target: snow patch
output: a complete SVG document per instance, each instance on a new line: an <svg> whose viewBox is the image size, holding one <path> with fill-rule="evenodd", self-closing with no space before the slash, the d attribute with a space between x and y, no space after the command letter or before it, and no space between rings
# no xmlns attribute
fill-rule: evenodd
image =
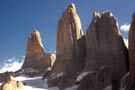
<svg viewBox="0 0 135 90"><path fill-rule="evenodd" d="M120 90L125 90L125 86L124 88L126 81L127 77L129 76L129 72L122 77L120 82L121 86Z"/></svg>
<svg viewBox="0 0 135 90"><path fill-rule="evenodd" d="M65 75L63 72L59 72L61 73L53 73L51 76L53 79L58 78Z"/></svg>
<svg viewBox="0 0 135 90"><path fill-rule="evenodd" d="M127 48L128 48L128 39L125 39L124 37L124 42Z"/></svg>
<svg viewBox="0 0 135 90"><path fill-rule="evenodd" d="M33 72L38 73L38 71L32 68L26 68L22 70L21 73L35 73Z"/></svg>
<svg viewBox="0 0 135 90"><path fill-rule="evenodd" d="M30 89L39 90L48 90L47 79L43 80L42 81L42 76L35 77L31 78L27 76L22 75L17 77L16 78L17 81L21 81L25 83L26 85L25 86L25 90L32 90Z"/></svg>
<svg viewBox="0 0 135 90"><path fill-rule="evenodd" d="M64 89L65 90L75 90L80 86L78 85L73 85L75 86Z"/></svg>
<svg viewBox="0 0 135 90"><path fill-rule="evenodd" d="M105 88L102 90L112 90L112 86L110 85Z"/></svg>
<svg viewBox="0 0 135 90"><path fill-rule="evenodd" d="M77 77L77 81L81 81L79 80L83 79L83 77L84 77L90 72L84 72L82 73Z"/></svg>
<svg viewBox="0 0 135 90"><path fill-rule="evenodd" d="M58 87L54 87L48 88L47 80L49 79L44 78L46 79L42 80L42 76L35 77L31 78L23 75L21 76L16 77L16 80L21 81L25 83L26 83L25 88L24 90L59 90L59 88ZM72 88L72 90L73 90L73 89Z"/></svg>

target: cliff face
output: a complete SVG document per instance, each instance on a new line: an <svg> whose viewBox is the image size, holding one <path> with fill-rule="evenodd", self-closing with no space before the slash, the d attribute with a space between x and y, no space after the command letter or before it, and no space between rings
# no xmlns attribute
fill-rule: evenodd
<svg viewBox="0 0 135 90"><path fill-rule="evenodd" d="M31 35L32 36L28 37L28 42L27 47L26 54L23 66L22 65L22 69L29 68L31 68L39 71L40 72L44 72L45 70L46 69L51 66L51 62L54 60L51 60L56 58L52 58L53 56L51 54L45 53L43 45L41 40L40 33L38 31L34 31Z"/></svg>
<svg viewBox="0 0 135 90"><path fill-rule="evenodd" d="M99 68L103 66L108 67L111 69L112 73L112 77L116 79L118 79L125 74L128 70L128 52L123 40L123 39L120 34L117 20L110 12L106 12L100 15L98 12L95 12L93 16L93 19L90 25L90 26L87 31L86 38L86 51L87 49L86 60L85 67L84 71L98 70Z"/></svg>
<svg viewBox="0 0 135 90"><path fill-rule="evenodd" d="M61 73L65 74L63 75L64 79L60 79L57 81L57 85L60 85L60 87L64 87L65 82L67 81L66 85L68 85L69 82L71 78L73 79L79 73L80 73L83 68L84 63L85 51L85 38L83 34L80 20L79 15L78 17L77 12L74 4L72 2L66 9L63 14L60 20L59 21L57 31L57 38L56 55L56 62L55 62L53 67L50 73L50 76L48 77L49 81L48 82L50 86L54 86L52 85L56 82L52 82L57 80L54 79L54 81L51 76L52 75L55 73Z"/></svg>
<svg viewBox="0 0 135 90"><path fill-rule="evenodd" d="M98 13L99 12L94 12L92 21L87 31L86 36L86 60L85 65L84 72L90 72L94 71L95 72L99 71L103 68L107 68L110 73L110 75L108 76L110 79L110 83L116 84L118 82L119 84L119 81L123 75L125 75L128 71L128 51L120 34L117 20L110 12L106 12L102 14ZM103 81L96 83L104 83L104 79ZM106 79L108 77L102 77ZM118 89L114 89L112 90L116 90ZM100 88L96 87L98 88L97 90ZM114 87L112 88L117 88L115 87ZM113 83L114 82L116 83Z"/></svg>
<svg viewBox="0 0 135 90"><path fill-rule="evenodd" d="M135 90L135 82L134 84L135 80L135 69L134 71L135 67L135 13L134 11L132 18L131 27L130 25L129 34L129 38L128 36L129 42L128 48L129 50L129 59L130 63L129 76L127 81L126 90Z"/></svg>

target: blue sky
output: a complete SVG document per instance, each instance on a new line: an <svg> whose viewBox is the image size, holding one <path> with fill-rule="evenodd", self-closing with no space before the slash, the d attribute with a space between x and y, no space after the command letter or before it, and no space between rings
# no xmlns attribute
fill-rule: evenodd
<svg viewBox="0 0 135 90"><path fill-rule="evenodd" d="M117 17L119 21L119 25L128 24L132 23L131 22L132 13L135 11L135 0L0 0L0 60L11 57L21 57L25 54L27 42L27 38L33 30L33 29L37 29L40 31L43 43L46 51L50 52L51 51L55 51L56 43L56 38L57 24L60 17L68 4L72 2L75 3L78 13L81 19L82 25L83 30L86 31L91 21L93 11L98 11L102 12L107 10L112 11L113 15Z"/></svg>

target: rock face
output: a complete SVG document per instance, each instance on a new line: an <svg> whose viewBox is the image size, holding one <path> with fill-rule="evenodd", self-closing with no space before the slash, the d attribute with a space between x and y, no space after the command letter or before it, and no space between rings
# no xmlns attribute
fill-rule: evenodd
<svg viewBox="0 0 135 90"><path fill-rule="evenodd" d="M7 79L2 85L0 90L24 90L24 86L22 82L20 81L16 81L14 77L10 76L8 77L7 78Z"/></svg>
<svg viewBox="0 0 135 90"><path fill-rule="evenodd" d="M83 33L82 30L80 19L78 15L77 14L75 6L72 2L66 9L61 18L59 21L57 31L57 39L56 56L56 62L55 62L53 67L48 77L49 80L48 81L49 86L59 86L57 87L61 88L65 87L69 85L69 83L71 84L73 80L70 80L75 78L77 74L79 74L82 69L83 69L85 53L85 38ZM53 78L55 74L55 76L59 76L58 72L59 73L63 74L59 77L55 78Z"/></svg>
<svg viewBox="0 0 135 90"><path fill-rule="evenodd" d="M81 75L77 77L80 77L83 79L80 79L80 80L77 78L79 81L79 85L80 84L78 88L76 89L79 90L103 90L104 87L107 87L105 86L110 84L111 76L111 74L109 70L110 69L105 67L103 68L99 69L101 70L94 72L96 71L87 73L86 74L85 76Z"/></svg>
<svg viewBox="0 0 135 90"><path fill-rule="evenodd" d="M130 64L129 75L126 87L126 90L135 90L135 69L134 71L135 67L135 11L132 17L132 21L129 32L129 39L128 37L129 43L129 47L128 45L129 53L129 58Z"/></svg>
<svg viewBox="0 0 135 90"><path fill-rule="evenodd" d="M43 45L41 40L40 33L38 31L34 31L31 35L32 36L28 37L28 41L26 54L24 63L22 67L22 69L31 68L39 71L40 72L46 71L44 70L46 69L51 66L52 66L52 62L54 62L55 58L55 57L56 56L52 56L52 54L46 53L45 53ZM54 57L53 59L52 57L53 57Z"/></svg>
<svg viewBox="0 0 135 90"><path fill-rule="evenodd" d="M111 80L112 84L116 84L121 78L124 75L128 72L128 52L123 40L120 34L117 20L116 19L110 12L106 12L102 14L98 13L99 12L94 12L93 17L93 19L87 31L86 36L86 60L85 65L84 72L99 71L102 67L106 67L109 68L109 72L111 73ZM118 90L114 87L113 87L113 90ZM117 86L115 85L114 85L113 86Z"/></svg>

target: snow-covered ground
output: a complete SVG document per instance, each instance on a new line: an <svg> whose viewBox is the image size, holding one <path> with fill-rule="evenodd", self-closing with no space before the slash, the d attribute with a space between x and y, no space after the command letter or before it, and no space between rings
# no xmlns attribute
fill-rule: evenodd
<svg viewBox="0 0 135 90"><path fill-rule="evenodd" d="M35 77L31 78L27 76L23 75L21 76L19 76L15 78L15 80L20 81L21 81L26 84L24 88L26 89L24 90L61 90L57 87L48 88L47 81L47 79L42 80L42 76ZM64 89L65 90L76 90L77 86L78 87L76 84L75 86ZM0 84L1 86L1 82Z"/></svg>
<svg viewBox="0 0 135 90"><path fill-rule="evenodd" d="M56 87L48 88L47 81L47 79L42 80L42 76L35 77L31 78L25 75L20 75L22 76L19 76L15 78L16 80L24 82L26 85L25 86L25 90L58 90L60 89ZM6 71L14 71L12 72L19 70L21 67L23 63L24 58L19 61L19 59L18 59L14 57L12 58L7 59L7 62L1 62L4 63L0 68L0 73L2 73ZM57 74L53 74L55 75L52 77L56 78L54 77L59 77L63 75L64 75L64 73L61 73ZM76 90L74 89L78 87L76 86L72 86L74 87L70 87L64 90ZM33 70L29 69L27 70L30 72ZM0 85L2 84L1 82Z"/></svg>
<svg viewBox="0 0 135 90"><path fill-rule="evenodd" d="M16 80L22 81L22 82L26 83L25 88L25 90L32 90L30 89L35 90L58 90L60 89L56 87L48 88L47 81L47 79L42 80L42 76L34 77L35 78L30 78L26 76L19 76L15 78L17 79ZM76 90L77 86L78 87L76 84L75 86L64 89L65 90Z"/></svg>
<svg viewBox="0 0 135 90"><path fill-rule="evenodd" d="M49 90L47 89L48 87L46 81L47 83L47 79L44 80L43 81L41 76L32 78L25 76L19 76L15 78L17 79L16 80L24 82L26 85L25 86L26 90L34 89L35 90L46 90L44 89Z"/></svg>
<svg viewBox="0 0 135 90"><path fill-rule="evenodd" d="M32 77L32 78L25 75L20 75L22 76L18 76L15 78L16 80L24 82L26 85L25 86L25 90L58 90L60 89L56 87L48 88L47 81L47 79L42 80L42 76L40 76ZM121 80L121 89L119 90L125 90L123 86L124 86L125 81L129 73L127 73ZM82 78L88 74L88 72L83 72L85 73L80 74L77 78L78 81L82 79ZM52 73L52 77L59 77L65 74L61 72L62 73L57 74L59 73L53 74ZM76 84L75 86L64 89L65 90L76 90L77 86L78 87ZM111 88L111 85L108 86L102 90L111 90L112 86ZM4 67L3 71L4 70L6 70L11 67ZM12 67L14 65L13 63ZM29 71L31 71L30 69ZM1 86L1 82L0 84Z"/></svg>

